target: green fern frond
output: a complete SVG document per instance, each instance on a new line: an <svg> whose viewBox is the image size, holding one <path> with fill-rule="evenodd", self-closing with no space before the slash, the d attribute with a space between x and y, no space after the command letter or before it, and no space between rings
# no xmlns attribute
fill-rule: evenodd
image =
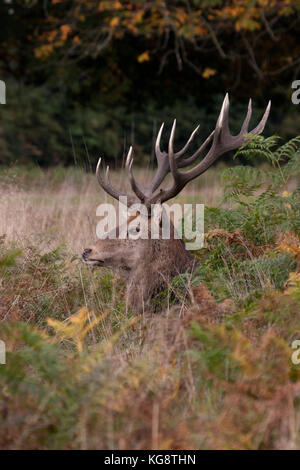
<svg viewBox="0 0 300 470"><path fill-rule="evenodd" d="M244 145L240 147L236 153L235 152L234 158L246 158L247 160L255 162L258 158L265 157L268 161L272 159L273 152L273 148L277 145L280 138L279 136L273 136L266 138L260 135L256 136L249 135L245 137L247 139Z"/></svg>

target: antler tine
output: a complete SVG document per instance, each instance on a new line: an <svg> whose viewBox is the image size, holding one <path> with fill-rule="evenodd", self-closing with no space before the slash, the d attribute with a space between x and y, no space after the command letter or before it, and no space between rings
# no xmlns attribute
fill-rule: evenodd
<svg viewBox="0 0 300 470"><path fill-rule="evenodd" d="M179 155L174 153L174 141L176 126L176 119L174 119L173 125L171 130L168 147L168 160L169 168L172 174L173 178L173 184L170 188L166 190L162 190L157 194L151 198L151 204L158 202L158 201L162 203L170 199L179 193L186 183L185 180L185 174L179 172L177 164L179 159L176 159L176 155ZM194 131L189 140L190 142L199 127L199 125Z"/></svg>
<svg viewBox="0 0 300 470"><path fill-rule="evenodd" d="M178 159L185 153L193 139L198 130L200 126L201 125L198 125L191 134L187 142L181 150L175 153L175 158Z"/></svg>
<svg viewBox="0 0 300 470"><path fill-rule="evenodd" d="M158 160L167 156L166 153L161 151L160 146L161 137L164 126L163 122L158 133L155 146L155 151L157 159ZM193 139L198 130L200 126L199 124L193 131L190 136L188 140L184 146L181 150L175 153L175 158L179 158L185 153Z"/></svg>
<svg viewBox="0 0 300 470"><path fill-rule="evenodd" d="M161 137L164 126L164 123L162 123L157 136L155 147L155 152L157 160L158 167L155 175L149 187L145 189L147 196L151 197L153 193L154 193L170 170L168 155L166 152L162 152L160 148ZM174 154L174 156L178 163L178 167L184 167L188 165L194 161L198 155L194 155L189 159L185 159L179 158L185 153L193 139L200 126L199 124L191 134L187 142L181 150ZM203 150L204 144L201 148L201 152ZM208 142L206 142L205 145L206 146Z"/></svg>
<svg viewBox="0 0 300 470"><path fill-rule="evenodd" d="M164 151L163 153L160 148L160 144L162 132L164 127L164 123L162 123L162 124L157 135L155 146L155 152L158 163L162 157L163 159L166 155Z"/></svg>
<svg viewBox="0 0 300 470"><path fill-rule="evenodd" d="M155 151L157 159L158 160L167 156L166 153L161 151L160 146L161 137L164 126L163 122L158 133L155 146ZM175 153L175 158L178 159L185 153L193 139L198 130L200 126L199 124L193 131L190 136L188 140L184 146L181 150Z"/></svg>
<svg viewBox="0 0 300 470"><path fill-rule="evenodd" d="M174 148L174 141L176 126L176 119L174 119L169 140L168 151L170 169L174 180L176 184L180 184L180 178L181 174L178 170L175 157Z"/></svg>
<svg viewBox="0 0 300 470"><path fill-rule="evenodd" d="M170 171L167 152L161 151L160 145L162 132L164 127L164 122L162 124L157 135L155 146L155 153L157 161L157 169L154 177L152 181L148 187L144 189L145 194L150 198L156 190L169 172Z"/></svg>
<svg viewBox="0 0 300 470"><path fill-rule="evenodd" d="M132 145L128 152L127 158L126 161L126 169L128 173L132 189L138 198L139 198L143 203L146 198L146 196L136 181L133 174L132 167L133 163L133 159L132 155L133 151Z"/></svg>
<svg viewBox="0 0 300 470"><path fill-rule="evenodd" d="M223 101L216 127L216 132L214 140L214 143L217 143L218 137L220 136L222 142L226 142L227 139L231 137L231 135L229 129L229 106L230 106L228 93L227 92Z"/></svg>
<svg viewBox="0 0 300 470"><path fill-rule="evenodd" d="M99 158L96 169L96 173L97 179L100 185L104 190L106 192L114 198L118 200L119 200L120 196L126 196L127 198L127 203L129 206L137 202L130 194L129 196L113 188L110 182L109 175L109 166L107 166L106 171L106 176L105 180L102 178L101 173L101 166L102 160L103 159Z"/></svg>
<svg viewBox="0 0 300 470"><path fill-rule="evenodd" d="M168 147L168 159L169 167L173 177L174 181L172 187L165 191L161 190L157 195L152 198L151 203L159 202L164 202L169 199L170 199L180 192L185 185L184 180L182 177L183 174L178 171L178 169L174 151L174 141L176 126L176 119L174 119L173 125L171 131Z"/></svg>
<svg viewBox="0 0 300 470"><path fill-rule="evenodd" d="M247 113L246 117L241 128L241 130L239 134L240 136L244 135L248 133L248 129L252 113L252 101L250 97L249 101Z"/></svg>
<svg viewBox="0 0 300 470"><path fill-rule="evenodd" d="M204 142L194 154L190 157L185 159L181 159L177 164L178 168L183 168L192 164L197 158L205 149L212 139L215 133L215 129L207 138Z"/></svg>
<svg viewBox="0 0 300 470"><path fill-rule="evenodd" d="M268 104L264 114L260 122L251 132L251 134L256 135L260 134L263 131L269 115L271 106L271 99Z"/></svg>

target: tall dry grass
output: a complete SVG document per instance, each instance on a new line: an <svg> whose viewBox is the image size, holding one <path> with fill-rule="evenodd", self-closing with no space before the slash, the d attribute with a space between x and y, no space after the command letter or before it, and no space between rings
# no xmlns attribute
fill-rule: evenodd
<svg viewBox="0 0 300 470"><path fill-rule="evenodd" d="M73 253L81 253L82 249L96 237L96 226L98 219L96 215L96 207L103 202L110 202L116 206L116 201L105 193L98 184L94 174L87 173L79 169L67 169L59 168L47 170L19 168L13 168L3 171L0 175L0 235L5 234L7 242L15 241L23 247L29 241L37 243L42 249L50 249L64 242ZM210 170L198 181L193 182L181 192L179 199L182 202L196 202L214 205L218 203L222 194L222 190L220 182L220 170ZM124 171L116 172L112 171L111 180L118 188L130 191L128 185L128 179ZM135 172L139 181L146 184L153 176L153 172L148 171L147 175L141 170Z"/></svg>

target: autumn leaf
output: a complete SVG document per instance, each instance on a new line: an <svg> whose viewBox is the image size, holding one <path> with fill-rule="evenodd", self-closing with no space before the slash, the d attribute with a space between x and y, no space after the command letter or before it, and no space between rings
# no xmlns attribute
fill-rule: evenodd
<svg viewBox="0 0 300 470"><path fill-rule="evenodd" d="M81 42L81 41L78 35L76 35L73 39L73 43L76 44L80 44Z"/></svg>
<svg viewBox="0 0 300 470"><path fill-rule="evenodd" d="M78 310L77 314L72 315L67 321L61 321L50 318L47 319L47 324L54 329L56 336L61 340L69 339L73 341L79 353L83 351L84 344L84 340L89 332L91 330L101 322L105 319L108 314L108 310L98 317L95 316L93 312L88 311L87 307L83 307Z"/></svg>
<svg viewBox="0 0 300 470"><path fill-rule="evenodd" d="M290 272L289 275L288 279L285 284L285 287L284 294L287 295L293 294L299 292L300 284L300 273L298 272Z"/></svg>
<svg viewBox="0 0 300 470"><path fill-rule="evenodd" d="M119 22L120 22L120 18L119 17L115 17L111 19L110 24L111 27L115 27L118 26Z"/></svg>
<svg viewBox="0 0 300 470"><path fill-rule="evenodd" d="M208 79L216 74L216 70L208 67L206 67L203 72L202 75L203 78Z"/></svg>
<svg viewBox="0 0 300 470"><path fill-rule="evenodd" d="M53 51L53 45L51 44L46 44L34 49L34 54L36 58L41 59L46 59Z"/></svg>
<svg viewBox="0 0 300 470"><path fill-rule="evenodd" d="M141 63L148 61L150 61L150 58L149 51L146 51L144 52L137 57L138 62Z"/></svg>
<svg viewBox="0 0 300 470"><path fill-rule="evenodd" d="M122 9L122 3L121 5L120 1L114 1L113 8L116 10Z"/></svg>
<svg viewBox="0 0 300 470"><path fill-rule="evenodd" d="M60 27L61 33L61 37L64 42L68 37L71 32L71 30L70 26L65 24Z"/></svg>

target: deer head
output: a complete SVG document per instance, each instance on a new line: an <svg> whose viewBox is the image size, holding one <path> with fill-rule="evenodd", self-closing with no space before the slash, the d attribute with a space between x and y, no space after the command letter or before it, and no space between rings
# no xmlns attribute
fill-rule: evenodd
<svg viewBox="0 0 300 470"><path fill-rule="evenodd" d="M133 174L133 150L130 146L126 161L126 169L134 195L127 195L113 188L110 182L108 166L104 179L101 174L101 159L99 159L96 171L97 178L101 187L110 195L117 200L126 195L128 207L141 202L147 209L147 215L144 219L146 230L150 230L150 222L153 215L151 208L156 204L163 204L176 196L188 183L202 174L222 155L231 150L239 148L245 141L247 135L256 135L262 132L268 118L271 103L270 101L260 122L252 131L248 131L252 110L250 98L246 116L238 135L232 136L229 129L229 99L226 93L215 128L199 148L188 159L184 156L200 126L193 131L184 147L179 152L174 152L174 141L176 126L176 120L174 120L168 144L168 152L161 151L160 144L164 123L160 129L156 138L155 151L157 162L157 169L153 179L149 186L143 187L137 182ZM194 259L186 249L182 240L176 238L174 228L171 223L170 239L159 238L152 241L151 236L146 239L141 238L134 240L130 238L130 230L137 231L141 230L141 222L137 212L125 221L125 227L117 227L116 234L122 229L127 233L128 237L124 239L102 239L83 251L83 261L88 264L110 268L125 278L128 282L128 300L135 311L142 311L146 303L155 295L166 288L171 279L176 275L193 267ZM174 182L166 189L159 188L165 178L170 172ZM193 165L201 154L207 152L203 159L193 167L184 172L179 169Z"/></svg>

